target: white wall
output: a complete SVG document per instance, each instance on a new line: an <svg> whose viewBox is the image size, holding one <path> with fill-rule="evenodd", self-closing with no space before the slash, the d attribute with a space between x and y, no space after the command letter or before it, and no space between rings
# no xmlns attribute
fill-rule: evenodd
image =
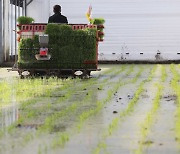
<svg viewBox="0 0 180 154"><path fill-rule="evenodd" d="M28 5L27 10L27 16L33 17L34 18L36 23L47 23L48 21L48 17L50 13L49 10L50 10L49 5L49 0L35 0L30 4Z"/></svg>
<svg viewBox="0 0 180 154"><path fill-rule="evenodd" d="M68 17L69 23L88 23L85 14L88 8L89 4L91 4L93 8L93 17L101 17L105 18L106 22L105 27L105 41L100 44L99 52L105 54L113 55L111 54L115 52L118 58L120 54L130 53L130 55L125 57L129 59L137 58L138 59L143 59L154 58L154 56L158 50L164 54L164 58L171 59L177 58L177 52L180 52L180 10L179 8L180 4L180 0L85 0L51 0L44 2L46 0L34 0L33 4L28 9L33 11L33 13L27 12L31 15L37 19L37 22L46 22L50 14L52 14L52 7L56 4L60 4L62 7L62 13ZM144 52L144 55L139 55L140 52Z"/></svg>

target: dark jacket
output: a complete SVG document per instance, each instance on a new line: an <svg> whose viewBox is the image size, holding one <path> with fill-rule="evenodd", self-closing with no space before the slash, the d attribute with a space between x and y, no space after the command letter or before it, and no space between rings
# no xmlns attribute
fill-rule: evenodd
<svg viewBox="0 0 180 154"><path fill-rule="evenodd" d="M49 17L48 23L68 23L67 18L64 16L60 14L62 13L57 13Z"/></svg>

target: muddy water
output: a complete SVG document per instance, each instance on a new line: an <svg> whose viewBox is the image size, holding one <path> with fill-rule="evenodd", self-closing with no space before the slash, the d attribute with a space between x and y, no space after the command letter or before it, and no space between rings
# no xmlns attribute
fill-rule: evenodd
<svg viewBox="0 0 180 154"><path fill-rule="evenodd" d="M178 148L178 146L175 140L175 132L173 131L174 129L175 116L176 106L176 97L174 92L171 88L171 85L170 85L172 78L172 74L171 74L169 66L166 66L167 75L168 74L169 74L164 84L165 87L160 104L160 109L158 113L154 127L152 127L152 130L150 134L149 135L147 140L152 141L153 141L153 144L148 147L146 151L146 153L153 154L157 154L161 153L165 154L174 153L179 153L177 146Z"/></svg>
<svg viewBox="0 0 180 154"><path fill-rule="evenodd" d="M12 68L0 68L0 79L5 78L19 77L18 76L18 72L14 71L9 71L7 70Z"/></svg>
<svg viewBox="0 0 180 154"><path fill-rule="evenodd" d="M93 151L96 147L99 142L100 141L101 141L103 137L103 133L108 126L114 118L118 117L120 112L126 109L129 102L132 98L135 92L135 91L139 84L143 79L148 77L149 72L149 68L148 70L144 70L143 74L143 78L141 78L136 82L138 83L130 84L126 85L120 88L109 103L106 105L98 115L92 117L92 119L88 120L82 129L82 130L78 135L73 137L71 141L65 146L65 148L57 152L68 154L69 153L74 153L78 154L80 150L81 151L87 153L93 153ZM138 136L137 132L134 130L137 126L136 121L137 119L141 119L144 112L149 109L150 104L146 104L145 107L141 107L143 103L141 103L138 108L136 114L135 114L130 118L124 121L123 120L123 125L121 129L113 135L107 139L107 145L111 147L106 150L110 153L125 153L125 152L129 153L131 148L133 148L132 144L129 143L130 139L133 143L132 139L136 136ZM141 100L142 102L147 101L149 101L153 98L148 95L148 99L144 96L149 92L145 92L143 97L145 97L145 98ZM130 75L125 77L128 78L133 78L134 76L134 72ZM134 71L137 72L139 68L137 66ZM114 111L118 111L115 115ZM155 90L151 88L150 90ZM153 94L150 95L154 95L154 92ZM117 78L116 76L115 79ZM77 146L80 145L82 146Z"/></svg>
<svg viewBox="0 0 180 154"><path fill-rule="evenodd" d="M10 101L11 101L10 105L6 106L7 107L0 108L1 113L0 118L0 128L2 129L13 124L18 118L18 108L15 96L13 91L11 91L10 98L11 96ZM18 77L18 73L16 72L10 72L7 70L11 68L0 68L0 80L5 80L10 83L13 84L12 78L14 80L15 77Z"/></svg>
<svg viewBox="0 0 180 154"><path fill-rule="evenodd" d="M136 91L142 81L148 78L151 71L155 65L123 65L100 65L103 71L93 73L92 75L95 80L88 84L88 80L74 82L73 85L61 91L55 91L54 96L41 98L24 108L23 109L12 94L11 106L2 108L0 119L0 129L3 130L18 121L18 125L15 126L10 132L6 130L3 133L0 138L0 153L9 154L25 154L41 154L57 154L61 153L68 154L89 154L93 153L98 146L99 143L105 143L105 147L101 146L100 151L95 153L110 153L114 154L119 153L133 153L138 147L139 142L141 139L140 123L145 119L147 113L151 110L154 97L158 89L153 85L156 83L160 83L161 73L161 65L158 65L151 81L144 84L144 90L140 96L140 97L132 112L123 118L119 117L120 113L127 109L129 103L133 98ZM176 106L174 102L174 94L170 86L170 82L172 78L171 73L169 69L169 65L166 65L167 73L168 77L163 84L166 87L161 98L161 105L150 132L147 137L147 140L153 141L149 147L144 146L144 153L178 153L178 147L175 140L174 123L174 113L176 109ZM79 130L77 126L79 123L79 117L83 112L87 112L91 110L95 110L97 106L96 102L100 102L104 99L108 97L110 89L120 83L122 84L117 91L115 91L110 99L102 106L101 110L87 117L83 122ZM64 114L60 117L56 116L54 120L54 125L52 132L42 131L39 134L40 126L44 124L47 118L61 112ZM117 128L109 135L104 138L104 134L114 118L120 118ZM56 147L52 146L53 141L58 138L57 136L64 133L68 134L68 140L64 139L65 140L64 144ZM16 81L16 75L12 74L9 75L5 70L0 70L0 75L6 72L7 74L1 77L3 78L7 77ZM142 68L145 68L136 82L131 82ZM74 104L76 108L65 113L62 112ZM26 117L23 123L17 120L20 116ZM61 99L66 96L69 96L65 99ZM66 95L70 92L70 96ZM31 113L31 111L35 111L35 113Z"/></svg>
<svg viewBox="0 0 180 154"><path fill-rule="evenodd" d="M152 85L155 84L158 80L159 73L158 75L158 73L159 69L158 69L153 79L150 83L146 83L144 87L144 91L141 96L136 106L134 111L128 116L123 119L119 126L117 131L115 131L113 135L112 135L106 139L106 143L108 146L106 149L107 152L112 153L118 153L118 152L126 154L131 153L133 153L138 147L139 142L141 138L141 134L139 126L140 126L140 122L144 120L146 115L145 113L149 112L152 106L152 103L151 103L154 97L156 92L156 88Z"/></svg>
<svg viewBox="0 0 180 154"><path fill-rule="evenodd" d="M10 89L12 90L9 90L8 98L5 103L1 104L3 105L0 104L0 111L1 115L0 118L1 126L0 124L0 129L4 129L9 126L10 126L15 122L17 121L19 117L18 104L16 100L16 95L14 89ZM14 79L11 79L11 78L12 77L7 77L10 78L10 80L9 81L6 77L5 83L6 82L9 84L13 84ZM8 100L9 102L6 105L6 103ZM4 69L3 72L6 72ZM4 76L2 79L4 80ZM7 76L6 74L5 76Z"/></svg>
<svg viewBox="0 0 180 154"><path fill-rule="evenodd" d="M0 120L1 122L0 129L3 129L11 125L18 120L18 115L19 117L18 112L18 107L13 105L14 106L11 106L7 108L2 109L1 112Z"/></svg>

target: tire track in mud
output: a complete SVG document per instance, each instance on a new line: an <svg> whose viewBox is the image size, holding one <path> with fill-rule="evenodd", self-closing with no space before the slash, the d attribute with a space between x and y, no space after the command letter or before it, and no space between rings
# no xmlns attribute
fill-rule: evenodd
<svg viewBox="0 0 180 154"><path fill-rule="evenodd" d="M116 72L115 73L115 74L121 73L123 71L118 71ZM30 138L32 138L32 136L26 135ZM118 72L119 73L117 73L117 72Z"/></svg>

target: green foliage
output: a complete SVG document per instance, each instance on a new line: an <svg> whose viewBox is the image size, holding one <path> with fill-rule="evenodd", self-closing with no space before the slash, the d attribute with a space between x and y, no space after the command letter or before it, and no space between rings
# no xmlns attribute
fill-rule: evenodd
<svg viewBox="0 0 180 154"><path fill-rule="evenodd" d="M95 18L91 20L91 24L100 25L100 24L104 24L105 22L106 21L102 18Z"/></svg>
<svg viewBox="0 0 180 154"><path fill-rule="evenodd" d="M33 49L39 47L38 38L36 35L33 39L22 39L20 43L19 50L19 59L18 63L20 68L33 68L31 67L38 68L60 68L64 69L71 68L96 68L96 64L84 64L85 61L96 61L96 34L97 30L95 29L73 30L72 30L71 26L67 25L49 24L48 23L45 33L49 35L49 47L51 56L51 60L47 61L37 61L35 58L35 54L37 54L38 50Z"/></svg>
<svg viewBox="0 0 180 154"><path fill-rule="evenodd" d="M103 30L104 28L103 23L104 25L105 21L103 18L95 18L91 20L91 24L97 25L97 29L99 33L100 32L102 33L97 36L100 38L98 39L103 40L104 36Z"/></svg>
<svg viewBox="0 0 180 154"><path fill-rule="evenodd" d="M17 20L19 24L30 24L35 20L33 18L24 16L20 16Z"/></svg>
<svg viewBox="0 0 180 154"><path fill-rule="evenodd" d="M39 43L38 36L34 36L34 38L33 39L29 38L25 39L21 39L21 42L19 44L19 48L18 53L19 51L18 56L19 54L18 62L22 62L20 63L27 62L32 62L36 60L35 57L35 53L36 55L39 51L39 46L40 48Z"/></svg>

